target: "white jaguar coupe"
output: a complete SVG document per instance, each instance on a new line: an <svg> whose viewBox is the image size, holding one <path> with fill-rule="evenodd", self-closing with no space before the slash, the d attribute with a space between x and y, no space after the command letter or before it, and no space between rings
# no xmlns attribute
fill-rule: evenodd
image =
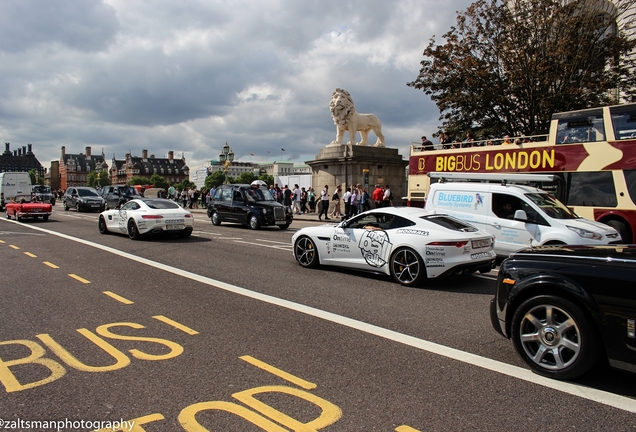
<svg viewBox="0 0 636 432"><path fill-rule="evenodd" d="M369 210L341 223L303 228L296 232L292 239L294 257L302 267L314 267L320 264L344 267L357 270L376 272L387 274L403 285L417 285L427 278L436 278L478 271L484 273L493 269L496 255L493 250L494 238L488 233L451 216L429 212L419 208L403 207L387 207Z"/></svg>
<svg viewBox="0 0 636 432"><path fill-rule="evenodd" d="M119 208L105 211L100 214L98 222L98 227L101 234L115 233L126 234L133 240L137 240L143 235L153 233L167 233L176 234L183 238L188 237L192 234L194 222L193 214L169 199L154 198L150 199L141 198L128 201Z"/></svg>

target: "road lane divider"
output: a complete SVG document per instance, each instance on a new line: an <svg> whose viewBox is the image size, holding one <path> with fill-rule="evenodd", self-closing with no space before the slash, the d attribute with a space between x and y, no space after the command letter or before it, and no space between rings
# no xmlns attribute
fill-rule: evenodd
<svg viewBox="0 0 636 432"><path fill-rule="evenodd" d="M559 381L538 375L527 369L429 341L313 307L250 290L145 258L110 247L32 225L23 225L30 229L46 233L107 252L129 260L171 273L196 282L249 298L301 313L398 343L497 373L547 388L626 411L636 413L636 403L632 398L570 382Z"/></svg>
<svg viewBox="0 0 636 432"><path fill-rule="evenodd" d="M20 248L18 246L14 245L9 245L10 247L16 250L20 250Z"/></svg>
<svg viewBox="0 0 636 432"><path fill-rule="evenodd" d="M58 269L60 267L50 262L46 261L45 261L42 263L54 269Z"/></svg>
<svg viewBox="0 0 636 432"><path fill-rule="evenodd" d="M110 291L104 291L103 293L108 296L122 303L127 305L134 304L134 302L129 300Z"/></svg>
<svg viewBox="0 0 636 432"><path fill-rule="evenodd" d="M190 335L194 335L199 334L199 332L177 322L162 315L156 315L158 316L153 316L153 318L160 321L165 323Z"/></svg>
<svg viewBox="0 0 636 432"><path fill-rule="evenodd" d="M24 252L24 254L30 257L35 258L38 256L34 254L29 252Z"/></svg>
<svg viewBox="0 0 636 432"><path fill-rule="evenodd" d="M83 278L77 275L73 274L68 274L70 277L74 279L79 281L80 282L85 284L89 284L91 283L90 281Z"/></svg>

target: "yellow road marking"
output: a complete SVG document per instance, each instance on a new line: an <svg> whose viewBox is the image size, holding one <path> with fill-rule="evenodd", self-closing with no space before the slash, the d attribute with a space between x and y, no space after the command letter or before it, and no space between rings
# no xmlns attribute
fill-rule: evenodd
<svg viewBox="0 0 636 432"><path fill-rule="evenodd" d="M5 242L6 241L0 240L0 243L4 244Z"/></svg>
<svg viewBox="0 0 636 432"><path fill-rule="evenodd" d="M74 274L69 274L69 276L85 284L90 284L90 281L89 281Z"/></svg>
<svg viewBox="0 0 636 432"><path fill-rule="evenodd" d="M195 335L199 333L199 332L192 329L186 326L161 315L157 315L159 316L154 316L152 317L156 319L174 327L190 335Z"/></svg>
<svg viewBox="0 0 636 432"><path fill-rule="evenodd" d="M18 250L20 249L19 247L14 245L10 245L11 248Z"/></svg>
<svg viewBox="0 0 636 432"><path fill-rule="evenodd" d="M37 257L36 255L29 252L25 252L25 256L26 255L33 258Z"/></svg>
<svg viewBox="0 0 636 432"><path fill-rule="evenodd" d="M420 432L420 431L411 427L404 425L398 427L394 430L397 432Z"/></svg>
<svg viewBox="0 0 636 432"><path fill-rule="evenodd" d="M46 261L42 263L50 267L55 269L59 268L58 266L50 262Z"/></svg>
<svg viewBox="0 0 636 432"><path fill-rule="evenodd" d="M308 381L302 379L286 372L273 366L261 361L249 355L245 355L240 357L239 358L253 365L277 376L301 387L308 390L313 389L317 387L317 385Z"/></svg>
<svg viewBox="0 0 636 432"><path fill-rule="evenodd" d="M112 298L125 304L132 304L135 303L129 300L110 291L104 291L103 293Z"/></svg>

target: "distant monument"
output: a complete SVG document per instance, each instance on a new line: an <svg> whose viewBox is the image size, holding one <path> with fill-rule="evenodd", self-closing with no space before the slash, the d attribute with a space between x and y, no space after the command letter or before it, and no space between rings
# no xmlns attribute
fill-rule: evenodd
<svg viewBox="0 0 636 432"><path fill-rule="evenodd" d="M374 147L385 147L384 135L382 133L382 125L378 117L372 114L361 114L356 111L350 94L344 89L337 88L332 94L332 98L330 104L330 109L334 123L337 127L336 139L329 144L332 145L342 145L345 133L349 131L349 145L355 145L368 146L368 133L372 130L378 138ZM358 130L361 134L361 141L356 143L356 137Z"/></svg>

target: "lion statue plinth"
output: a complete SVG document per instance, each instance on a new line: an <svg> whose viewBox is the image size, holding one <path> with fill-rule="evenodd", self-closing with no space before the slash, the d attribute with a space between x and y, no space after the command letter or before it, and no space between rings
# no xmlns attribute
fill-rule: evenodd
<svg viewBox="0 0 636 432"><path fill-rule="evenodd" d="M378 117L372 114L359 114L355 109L353 101L349 93L345 90L338 88L332 94L332 98L330 104L330 109L334 123L337 127L337 132L336 139L330 143L332 145L343 144L345 132L349 132L349 144L363 145L364 146L368 145L368 136L370 131L373 131L377 137L375 147L385 147L384 135L382 133L382 126ZM361 141L356 143L356 135L359 130L361 137Z"/></svg>

